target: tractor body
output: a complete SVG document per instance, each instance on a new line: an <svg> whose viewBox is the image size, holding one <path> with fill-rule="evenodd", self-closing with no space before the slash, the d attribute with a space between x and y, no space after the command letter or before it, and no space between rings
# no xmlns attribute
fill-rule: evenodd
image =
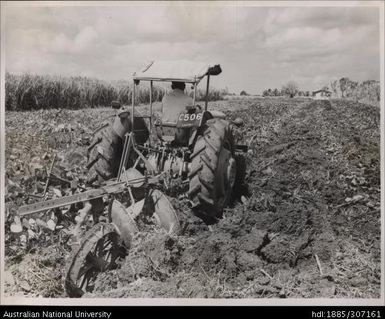
<svg viewBox="0 0 385 319"><path fill-rule="evenodd" d="M124 147L111 156L115 161L114 165L115 169L110 175L119 177L122 172L129 167L137 168L142 174L166 173L172 176L188 181L189 187L187 194L194 212L208 224L215 223L222 215L224 207L229 204L236 181L241 180L237 175L237 166L236 153L239 148L235 144L232 132L234 126L242 125L240 121L228 122L222 112L208 110L209 89L210 77L219 74L223 71L220 66L186 61L179 61L174 63L152 62L141 71L133 75L132 103L130 108L122 108L116 118L112 129L121 140L131 139L130 143L124 143ZM136 111L135 99L136 87L143 82L149 82L150 96L152 98L153 82L157 81L168 82L182 82L191 84L193 92L192 105L181 105L176 122L163 122L161 118L154 116L152 99L150 98L149 115L143 116ZM206 93L203 107L196 104L197 86L206 77ZM135 152L125 150L127 145L133 146ZM126 156L121 165L117 166L123 156ZM137 157L144 160L138 165Z"/></svg>

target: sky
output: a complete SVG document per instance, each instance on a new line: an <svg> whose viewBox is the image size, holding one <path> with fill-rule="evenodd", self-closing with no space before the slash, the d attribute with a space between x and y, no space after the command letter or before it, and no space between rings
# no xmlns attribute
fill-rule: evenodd
<svg viewBox="0 0 385 319"><path fill-rule="evenodd" d="M171 2L101 3L72 6L67 2L64 7L57 4L43 6L9 3L3 8L5 16L4 43L6 71L13 73L53 74L67 76L87 76L105 80L130 79L132 74L153 60L191 60L221 64L222 74L212 79L211 84L218 88L228 88L230 92L239 93L242 89L252 94L259 94L266 88L280 88L290 80L296 81L302 90L316 90L336 79L346 76L355 81L376 80L380 79L379 20L379 7L268 7L254 6L250 3L222 2Z"/></svg>

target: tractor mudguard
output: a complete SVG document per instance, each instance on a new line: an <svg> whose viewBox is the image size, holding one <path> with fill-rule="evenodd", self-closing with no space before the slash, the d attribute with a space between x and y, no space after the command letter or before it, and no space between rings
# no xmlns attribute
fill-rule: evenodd
<svg viewBox="0 0 385 319"><path fill-rule="evenodd" d="M226 119L226 116L223 112L215 110L211 110L210 112L214 119L215 118Z"/></svg>
<svg viewBox="0 0 385 319"><path fill-rule="evenodd" d="M113 131L122 139L124 139L125 134L131 132L133 127L135 133L136 141L140 144L144 144L149 136L149 131L145 121L142 114L136 110L135 111L134 121L134 125L132 125L131 120L131 112L125 109L124 110L120 110L115 118L114 122L112 126Z"/></svg>
<svg viewBox="0 0 385 319"><path fill-rule="evenodd" d="M119 137L123 139L126 133L130 132L131 130L132 124L131 126L130 112L127 110L122 110L116 116L112 127L114 131Z"/></svg>

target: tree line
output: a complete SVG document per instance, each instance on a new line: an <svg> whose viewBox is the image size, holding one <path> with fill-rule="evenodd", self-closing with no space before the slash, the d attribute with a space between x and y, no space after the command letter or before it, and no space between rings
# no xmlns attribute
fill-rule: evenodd
<svg viewBox="0 0 385 319"><path fill-rule="evenodd" d="M353 81L346 77L342 77L341 79L332 81L330 84L332 91L336 97L347 98L372 102L380 102L380 82L373 80L368 80L361 82Z"/></svg>
<svg viewBox="0 0 385 319"><path fill-rule="evenodd" d="M330 90L328 85L325 85L319 89L327 91L331 91L333 97L338 98L345 98L370 103L379 104L380 98L380 81L368 80L361 82L351 80L347 77L342 77L341 79L330 81ZM309 97L313 95L313 92L301 90L295 81L290 81L283 85L281 89L275 88L273 89L269 88L264 90L262 94L264 97L285 96L293 97L298 96Z"/></svg>
<svg viewBox="0 0 385 319"><path fill-rule="evenodd" d="M269 88L263 91L262 96L266 97L277 96L286 96L290 97L299 96L303 96L307 97L311 96L311 92L309 91L300 90L298 84L294 81L289 81L287 84L283 85L281 89L275 88L273 89Z"/></svg>

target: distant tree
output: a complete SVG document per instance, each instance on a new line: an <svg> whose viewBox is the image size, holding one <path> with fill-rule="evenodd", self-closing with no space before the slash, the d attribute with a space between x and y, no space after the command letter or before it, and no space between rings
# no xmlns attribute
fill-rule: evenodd
<svg viewBox="0 0 385 319"><path fill-rule="evenodd" d="M282 89L283 92L288 95L292 98L298 93L298 84L294 81L289 81Z"/></svg>
<svg viewBox="0 0 385 319"><path fill-rule="evenodd" d="M347 84L346 95L346 97L352 97L358 86L358 82L352 81L349 80Z"/></svg>
<svg viewBox="0 0 385 319"><path fill-rule="evenodd" d="M310 96L310 92L308 91L306 91L305 94L306 97L309 97Z"/></svg>
<svg viewBox="0 0 385 319"><path fill-rule="evenodd" d="M331 88L333 93L336 95L338 94L338 80L335 80L331 82L330 85Z"/></svg>
<svg viewBox="0 0 385 319"><path fill-rule="evenodd" d="M276 88L275 88L272 93L274 97L275 96L279 96L280 94L279 90Z"/></svg>
<svg viewBox="0 0 385 319"><path fill-rule="evenodd" d="M267 96L272 96L272 94L273 94L271 89L270 88L265 90L264 90L262 95L266 97Z"/></svg>
<svg viewBox="0 0 385 319"><path fill-rule="evenodd" d="M246 91L242 90L240 93L241 96L247 96L248 95Z"/></svg>
<svg viewBox="0 0 385 319"><path fill-rule="evenodd" d="M350 81L349 78L345 77L344 77L339 80L340 87L341 93L342 98L343 97L345 97L345 94L348 88L348 85Z"/></svg>

